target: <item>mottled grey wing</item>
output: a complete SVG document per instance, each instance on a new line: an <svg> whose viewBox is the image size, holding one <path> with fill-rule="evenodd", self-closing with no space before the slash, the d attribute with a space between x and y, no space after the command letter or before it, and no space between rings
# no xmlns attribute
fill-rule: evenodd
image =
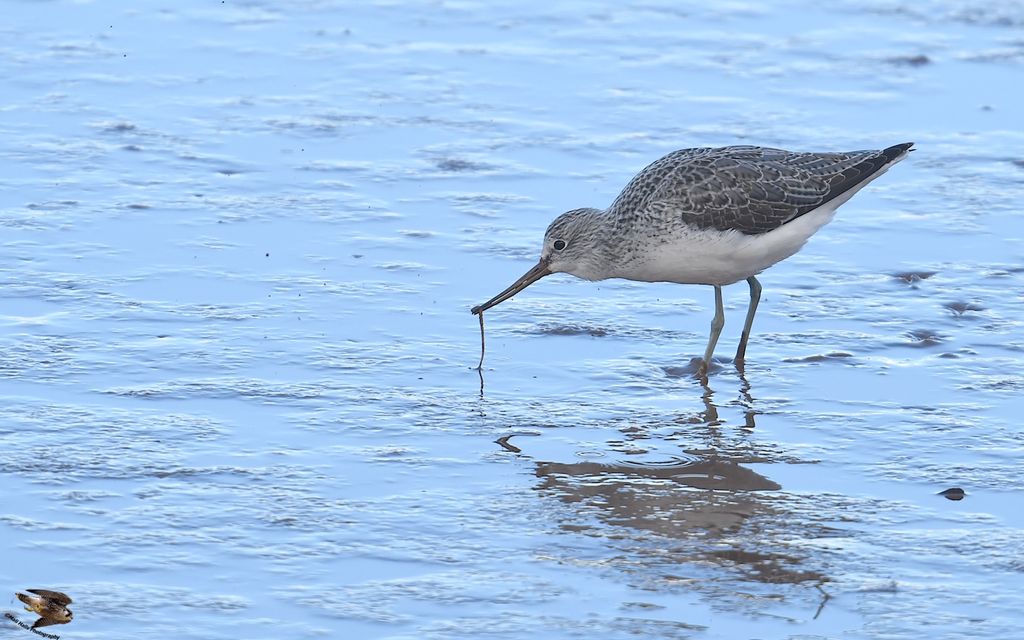
<svg viewBox="0 0 1024 640"><path fill-rule="evenodd" d="M26 589L30 592L48 599L60 605L65 606L72 603L72 599L64 593L45 589Z"/></svg>
<svg viewBox="0 0 1024 640"><path fill-rule="evenodd" d="M696 227L738 231L751 235L766 233L817 208L866 180L911 147L909 143L885 149L836 153L804 153L752 146L690 149L673 152L639 172L611 207L624 207L642 216L660 217L681 216L683 221Z"/></svg>

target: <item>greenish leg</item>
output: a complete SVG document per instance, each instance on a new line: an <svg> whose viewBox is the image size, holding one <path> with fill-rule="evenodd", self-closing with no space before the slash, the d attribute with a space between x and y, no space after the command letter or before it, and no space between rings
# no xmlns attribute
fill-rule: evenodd
<svg viewBox="0 0 1024 640"><path fill-rule="evenodd" d="M744 361L747 344L751 331L752 325L761 294L762 288L756 277L752 276L747 279L750 290L750 300L746 317L735 359L736 364L740 364Z"/></svg>
<svg viewBox="0 0 1024 640"><path fill-rule="evenodd" d="M724 325L725 320L722 296L722 287L714 284L715 296L715 314L711 324L711 331L708 344L705 352L703 364L701 368L705 372L708 370L714 350Z"/></svg>

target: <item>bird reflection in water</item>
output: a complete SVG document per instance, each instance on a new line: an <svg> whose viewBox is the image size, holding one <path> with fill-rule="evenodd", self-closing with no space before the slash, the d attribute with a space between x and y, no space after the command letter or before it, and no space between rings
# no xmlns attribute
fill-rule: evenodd
<svg viewBox="0 0 1024 640"><path fill-rule="evenodd" d="M536 491L574 507L563 511L561 527L564 532L606 539L617 546L628 543L632 567L650 565L652 587L688 584L719 590L729 581L697 579L708 566L724 567L742 574L742 579L764 584L803 585L820 591L815 619L830 597L820 588L829 579L808 565L814 562L785 541L817 534L791 529L787 515L786 497L776 493L782 486L745 465L781 461L773 452L753 451L749 436L757 414L748 382L743 377L738 404L743 407L743 425L730 429L741 437L729 438L711 389L703 385L704 411L673 418L669 425L653 425L659 435L651 435L652 428L631 426L618 431L631 441L671 438L691 442L697 437L702 444L682 451L681 455L659 462L535 461ZM528 439L519 441L524 455L529 455ZM679 427L666 436L666 427ZM744 590L737 581L737 594ZM507 436L501 446L509 445Z"/></svg>

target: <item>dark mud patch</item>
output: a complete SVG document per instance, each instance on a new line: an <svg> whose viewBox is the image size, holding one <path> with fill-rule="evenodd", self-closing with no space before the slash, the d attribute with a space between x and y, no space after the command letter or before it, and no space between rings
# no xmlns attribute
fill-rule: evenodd
<svg viewBox="0 0 1024 640"><path fill-rule="evenodd" d="M937 274L937 271L908 271L890 274L895 278L908 284L913 284L930 278Z"/></svg>
<svg viewBox="0 0 1024 640"><path fill-rule="evenodd" d="M985 307L977 304L959 301L957 302L950 302L943 305L946 309L951 311L955 316L961 316L968 312L973 312L984 311Z"/></svg>
<svg viewBox="0 0 1024 640"><path fill-rule="evenodd" d="M823 362L848 360L854 357L851 353L839 351L835 351L823 354L815 354L803 357L789 358L784 359L784 362L791 363L818 363Z"/></svg>
<svg viewBox="0 0 1024 640"><path fill-rule="evenodd" d="M886 62L895 66L910 67L921 67L934 63L927 55L921 54L917 54L915 55L911 55L895 56L887 58Z"/></svg>
<svg viewBox="0 0 1024 640"><path fill-rule="evenodd" d="M597 326L575 325L549 324L544 324L533 329L530 333L541 335L556 336L575 336L584 335L594 337L605 337L612 334L612 330Z"/></svg>

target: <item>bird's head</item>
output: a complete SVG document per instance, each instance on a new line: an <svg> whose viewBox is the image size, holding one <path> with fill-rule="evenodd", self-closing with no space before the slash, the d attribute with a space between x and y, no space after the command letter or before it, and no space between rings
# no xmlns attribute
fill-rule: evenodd
<svg viewBox="0 0 1024 640"><path fill-rule="evenodd" d="M549 226L545 234L539 262L505 290L487 302L472 309L472 313L477 314L510 298L544 276L554 273L564 272L589 280L603 279L599 255L600 217L603 212L596 209L585 208L571 210L558 216Z"/></svg>
<svg viewBox="0 0 1024 640"><path fill-rule="evenodd" d="M599 216L602 212L596 209L585 208L571 210L558 216L549 226L545 233L541 254L541 262L546 264L550 273L565 272L587 280L596 280L602 278L598 270L599 249L597 239L601 228Z"/></svg>

